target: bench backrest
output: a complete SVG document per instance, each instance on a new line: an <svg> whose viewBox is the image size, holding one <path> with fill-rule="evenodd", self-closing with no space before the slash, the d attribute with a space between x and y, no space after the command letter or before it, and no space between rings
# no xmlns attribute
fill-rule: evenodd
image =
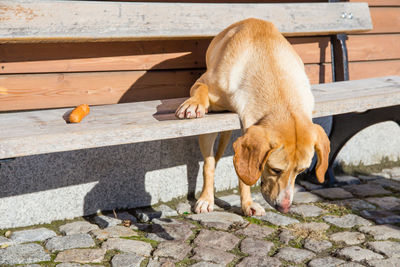
<svg viewBox="0 0 400 267"><path fill-rule="evenodd" d="M369 10L366 3L241 4L175 3L143 3L121 2L25 0L1 0L0 5L0 61L2 52L6 59L1 63L0 74L0 111L69 107L84 103L91 105L113 104L117 103L171 98L187 96L191 85L204 71L204 54L210 38L232 23L246 18L253 17L273 21L286 36L308 36L365 31L372 28ZM318 44L321 56L328 51L329 38L317 37L326 40ZM320 71L319 75L325 75Z"/></svg>
<svg viewBox="0 0 400 267"><path fill-rule="evenodd" d="M123 2L117 3L101 2L61 1L27 1L3 0L0 15L0 42L48 42L60 41L65 42L76 41L123 40L206 37L214 36L229 25L240 20L252 17L272 21L285 36L325 35L333 33L358 32L372 29L371 20L367 3L322 3L290 4L215 4L169 3L135 3Z"/></svg>

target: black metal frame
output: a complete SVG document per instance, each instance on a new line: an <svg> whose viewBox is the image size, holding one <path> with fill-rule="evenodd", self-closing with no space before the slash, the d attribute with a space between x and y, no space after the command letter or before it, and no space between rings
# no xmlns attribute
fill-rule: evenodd
<svg viewBox="0 0 400 267"><path fill-rule="evenodd" d="M332 120L331 129L328 133L331 144L330 146L329 165L328 170L325 176L325 185L329 187L338 185L338 184L333 171L333 165L337 156L347 141L359 132L367 127L380 122L389 121L395 121L400 127L400 105L394 106L369 110L362 113L353 112L339 115L329 116ZM337 34L331 36L331 50L332 72L332 78L333 82L349 80L349 68L346 41L348 39L346 34ZM313 182L318 181L315 177L315 166L312 171L307 173L307 179ZM327 0L330 2L340 2L340 0ZM351 16L351 13L347 14L343 12L343 16Z"/></svg>

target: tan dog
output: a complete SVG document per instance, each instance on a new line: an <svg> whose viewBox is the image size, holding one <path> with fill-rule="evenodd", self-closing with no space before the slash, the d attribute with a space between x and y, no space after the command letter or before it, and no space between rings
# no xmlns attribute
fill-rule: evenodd
<svg viewBox="0 0 400 267"><path fill-rule="evenodd" d="M328 164L329 140L322 128L311 122L314 100L302 61L285 38L280 33L272 23L256 19L248 19L234 24L223 31L212 40L206 55L207 71L195 82L190 91L190 97L176 110L177 118L199 118L209 111L220 111L225 110L236 112L241 120L245 134L234 142L234 165L239 178L242 211L247 215L264 215L265 211L258 203L254 203L251 197L250 188L262 175L261 186L262 194L268 203L282 212L288 212L293 198L294 185L296 176L310 165L314 152L317 151L318 159L316 173L319 181L323 183ZM214 172L216 163L223 153L230 136L230 132L223 132L217 154L214 158L213 147L217 133L199 136L200 148L204 158L204 183L203 190L195 208L196 213L212 211L214 203Z"/></svg>

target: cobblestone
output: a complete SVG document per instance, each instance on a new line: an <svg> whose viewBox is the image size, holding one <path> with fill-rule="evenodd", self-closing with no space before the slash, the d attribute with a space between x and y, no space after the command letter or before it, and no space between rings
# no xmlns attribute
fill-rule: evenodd
<svg viewBox="0 0 400 267"><path fill-rule="evenodd" d="M4 249L0 249L0 264L26 264L44 261L50 261L50 255L45 252L41 245L33 243L28 244L23 244L11 246Z"/></svg>
<svg viewBox="0 0 400 267"><path fill-rule="evenodd" d="M47 249L53 252L75 248L86 248L91 247L95 245L95 243L89 234L78 234L74 235L62 236L57 236L47 240L46 244L46 249Z"/></svg>
<svg viewBox="0 0 400 267"><path fill-rule="evenodd" d="M362 184L360 185L354 185L344 186L343 188L348 191L357 196L361 197L365 197L381 195L389 194L392 192L385 190L382 186L378 185L366 184Z"/></svg>
<svg viewBox="0 0 400 267"><path fill-rule="evenodd" d="M276 257L292 263L298 264L310 259L314 257L315 255L316 254L307 250L289 247L285 247L285 248L280 249Z"/></svg>
<svg viewBox="0 0 400 267"><path fill-rule="evenodd" d="M367 226L360 227L358 231L372 235L374 239L379 240L386 240L390 238L400 239L400 228L393 225L387 225Z"/></svg>
<svg viewBox="0 0 400 267"><path fill-rule="evenodd" d="M365 239L365 235L361 233L357 232L338 232L340 233L335 233L330 236L330 239L335 242L343 242L347 245L354 245L358 244L363 243Z"/></svg>
<svg viewBox="0 0 400 267"><path fill-rule="evenodd" d="M181 215L174 211L167 215L171 209L167 206L160 206L164 213L157 218L143 211L160 212L160 207L152 209L147 208L136 209L143 213L150 216L147 222L137 223L132 210L127 211L105 212L99 215L77 219L58 228L63 235L57 236L53 226L33 226L26 230L1 229L4 236L0 236L0 266L15 267L19 266L32 267L48 266L67 267L112 266L110 267L129 266L167 267L180 266L210 267L229 266L328 266L354 267L365 266L397 266L400 259L400 227L393 225L398 219L398 195L391 192L386 196L378 195L358 198L340 199L332 201L323 194L324 199L307 191L295 192L295 200L290 213L284 214L269 211L264 217L251 217L239 216L240 199L237 193L216 198L216 205L223 207L225 211L202 214L190 214L190 205L186 202L176 208ZM354 195L361 196L355 188L363 188L366 184L371 190L376 186L394 191L400 183L382 178L373 180L362 177L360 184L336 188L333 192L343 193L342 188L353 188ZM253 198L264 207L273 210L262 197L261 193L254 193ZM133 223L130 227L122 226L122 221L128 219ZM305 182L301 184L308 190L316 190ZM350 177L346 183L357 183L357 179ZM349 207L347 211L330 204ZM372 221L385 224L381 225L371 225ZM305 189L296 186L296 191ZM312 202L323 202L316 205ZM11 237L18 241L14 242Z"/></svg>
<svg viewBox="0 0 400 267"><path fill-rule="evenodd" d="M366 261L374 259L383 259L383 256L379 254L373 252L373 251L356 246L350 246L352 247L348 247L341 249L338 253L338 255L346 258L352 261Z"/></svg>
<svg viewBox="0 0 400 267"><path fill-rule="evenodd" d="M352 228L352 227L361 225L364 226L368 226L372 224L372 223L367 220L362 218L362 217L352 214L347 214L347 215L340 217L328 215L329 216L324 216L323 219L327 222L332 224L338 227L345 228Z"/></svg>
<svg viewBox="0 0 400 267"><path fill-rule="evenodd" d="M57 255L55 262L68 262L87 263L98 263L102 262L103 259L106 251L103 249L70 249L72 250L67 250L59 252Z"/></svg>
<svg viewBox="0 0 400 267"><path fill-rule="evenodd" d="M111 261L111 267L140 267L141 262L145 259L145 257L134 254L124 253L123 254L119 254L114 256Z"/></svg>
<svg viewBox="0 0 400 267"><path fill-rule="evenodd" d="M69 235L84 234L88 233L93 230L99 229L99 227L97 225L89 223L90 222L84 221L78 221L76 222L68 223L59 227L60 232L65 235Z"/></svg>
<svg viewBox="0 0 400 267"><path fill-rule="evenodd" d="M255 238L249 238L249 237L241 241L240 248L240 250L244 253L255 256L268 256L269 251L275 246L272 242L254 239Z"/></svg>
<svg viewBox="0 0 400 267"><path fill-rule="evenodd" d="M10 237L10 240L16 243L32 242L37 241L43 241L52 237L56 236L55 232L46 228L38 228L36 229L32 229L13 232Z"/></svg>
<svg viewBox="0 0 400 267"><path fill-rule="evenodd" d="M310 267L336 267L343 263L345 263L345 261L337 258L331 257L325 257L323 258L317 258L310 261L308 265Z"/></svg>
<svg viewBox="0 0 400 267"><path fill-rule="evenodd" d="M314 190L312 191L311 192L320 196L326 199L346 199L351 198L354 196L352 194L341 188L327 188L325 189Z"/></svg>
<svg viewBox="0 0 400 267"><path fill-rule="evenodd" d="M316 206L312 205L297 205L292 207L291 206L290 213L291 213L299 215L305 217L316 217L321 215L322 214L328 212Z"/></svg>
<svg viewBox="0 0 400 267"><path fill-rule="evenodd" d="M258 218L264 221L268 222L275 225L281 226L285 226L296 223L298 223L300 222L296 219L283 215L273 212L266 212L266 215Z"/></svg>
<svg viewBox="0 0 400 267"><path fill-rule="evenodd" d="M200 247L209 247L227 251L233 249L239 242L241 240L234 235L233 234L221 231L215 231L203 229L200 232L194 241L194 245L195 244Z"/></svg>

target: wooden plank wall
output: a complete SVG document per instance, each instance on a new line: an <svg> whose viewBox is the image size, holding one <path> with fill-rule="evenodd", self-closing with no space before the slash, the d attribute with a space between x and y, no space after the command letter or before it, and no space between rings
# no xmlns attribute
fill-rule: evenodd
<svg viewBox="0 0 400 267"><path fill-rule="evenodd" d="M201 39L197 40L183 40L159 41L44 44L0 44L0 111L72 106L82 103L94 105L170 98L187 96L191 85L203 72L205 67L204 54L211 39ZM374 28L371 32L349 36L348 44L350 64L350 79L358 79L388 75L400 75L400 50L397 46L400 42L400 0L369 0ZM308 75L313 84L331 82L330 47L328 37L294 37L289 39L305 63ZM188 2L279 2L274 0L258 1L254 0L198 1L186 1Z"/></svg>

